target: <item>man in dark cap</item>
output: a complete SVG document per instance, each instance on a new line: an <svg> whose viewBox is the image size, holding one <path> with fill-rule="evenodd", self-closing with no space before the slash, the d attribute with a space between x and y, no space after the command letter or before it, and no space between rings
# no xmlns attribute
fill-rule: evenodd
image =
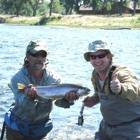
<svg viewBox="0 0 140 140"><path fill-rule="evenodd" d="M89 97L89 96L84 99L83 101L85 106L90 107L91 107L99 103L100 103L100 110L103 117L100 124L99 129L97 133L95 133L95 140L136 140L140 134L140 104L138 92L139 85L138 84L138 80L136 76L131 70L124 66L119 66L115 64L114 65L113 59L114 55L111 52L106 42L101 40L96 40L92 42L91 42L88 47L88 51L84 53L84 57L86 61L91 63L91 64L94 68L93 73L92 71L91 81L94 87L94 92L93 96Z"/></svg>
<svg viewBox="0 0 140 140"><path fill-rule="evenodd" d="M26 57L25 57L23 66L19 72L18 72L12 77L11 82L11 88L14 94L15 103L14 105L9 112L5 115L6 129L6 136L7 140L47 140L47 135L51 130L53 126L50 116L53 104L51 99L43 99L35 100L37 93L37 91L33 85L41 86L45 86L50 85L55 83L58 84L62 82L62 78L55 72L47 68L47 58L48 52L47 48L46 43L40 40L32 40L28 45L26 51ZM67 93L64 99L60 99L55 102L56 105L60 107L66 108L70 108L70 105L74 104L72 100L76 100L79 98L77 94L72 91ZM30 86L30 89L26 90L22 93L18 93L18 88L17 83L19 83Z"/></svg>

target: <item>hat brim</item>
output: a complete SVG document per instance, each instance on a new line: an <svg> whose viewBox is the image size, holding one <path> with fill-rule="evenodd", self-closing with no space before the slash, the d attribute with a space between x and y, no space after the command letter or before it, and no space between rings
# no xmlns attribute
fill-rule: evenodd
<svg viewBox="0 0 140 140"><path fill-rule="evenodd" d="M42 51L41 50L46 52L47 54L47 52L46 48L42 47L38 46L40 47L36 47L30 50L30 52L34 54L38 52L38 51Z"/></svg>
<svg viewBox="0 0 140 140"><path fill-rule="evenodd" d="M95 52L93 51L89 51L85 53L84 52L84 57L87 62L91 61L90 60L90 56L88 55L92 52ZM111 57L114 57L114 54L111 53L110 50L106 50L111 54Z"/></svg>

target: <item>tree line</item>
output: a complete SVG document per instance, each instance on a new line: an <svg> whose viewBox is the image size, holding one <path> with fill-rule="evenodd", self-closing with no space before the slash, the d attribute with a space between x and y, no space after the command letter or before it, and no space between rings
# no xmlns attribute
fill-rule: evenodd
<svg viewBox="0 0 140 140"><path fill-rule="evenodd" d="M75 14L79 14L79 9L82 4L87 5L93 8L93 14L95 14L97 10L99 11L103 8L101 7L106 7L107 11L111 10L111 6L114 4L119 7L119 9L118 14L122 15L122 6L123 4L127 6L128 6L131 0L49 0L51 1L43 0L0 0L0 14L7 14L19 16L20 15L27 16L31 16L44 15L49 14L50 17L52 14L53 13L57 13L61 14L68 15L75 13ZM132 15L135 15L136 9L136 5L140 5L140 0L133 0L134 2L133 12Z"/></svg>

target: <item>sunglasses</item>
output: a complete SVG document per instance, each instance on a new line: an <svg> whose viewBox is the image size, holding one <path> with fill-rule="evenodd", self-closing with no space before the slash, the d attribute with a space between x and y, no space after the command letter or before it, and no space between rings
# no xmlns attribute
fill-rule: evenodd
<svg viewBox="0 0 140 140"><path fill-rule="evenodd" d="M93 60L94 60L98 57L100 59L104 58L108 53L107 51L106 53L104 53L96 55L90 55L90 59Z"/></svg>
<svg viewBox="0 0 140 140"><path fill-rule="evenodd" d="M47 53L46 52L38 53L34 54L30 52L30 55L33 57L39 57L39 56L43 58L47 57Z"/></svg>

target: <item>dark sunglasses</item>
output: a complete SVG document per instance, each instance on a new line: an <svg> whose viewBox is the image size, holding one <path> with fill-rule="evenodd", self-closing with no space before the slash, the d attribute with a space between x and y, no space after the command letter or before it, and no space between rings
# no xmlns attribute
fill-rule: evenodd
<svg viewBox="0 0 140 140"><path fill-rule="evenodd" d="M106 53L104 53L96 55L90 55L90 59L93 60L94 60L98 57L100 59L104 58L108 53L107 51Z"/></svg>
<svg viewBox="0 0 140 140"><path fill-rule="evenodd" d="M43 58L47 57L47 53L46 52L38 53L34 54L30 52L30 55L33 57L39 57L39 56Z"/></svg>

